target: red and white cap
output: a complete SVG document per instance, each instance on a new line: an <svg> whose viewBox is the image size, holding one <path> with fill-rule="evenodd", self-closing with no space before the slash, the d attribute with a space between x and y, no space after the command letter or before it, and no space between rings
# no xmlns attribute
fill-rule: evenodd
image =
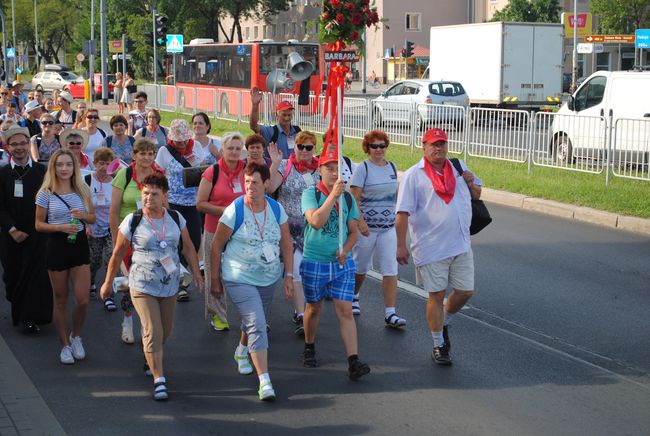
<svg viewBox="0 0 650 436"><path fill-rule="evenodd" d="M289 101L280 101L276 106L276 111L283 111L290 110L294 110L294 108L293 104Z"/></svg>
<svg viewBox="0 0 650 436"><path fill-rule="evenodd" d="M433 144L437 142L442 141L447 142L448 140L447 134L441 129L437 128L433 128L426 131L422 138L422 143L429 143Z"/></svg>

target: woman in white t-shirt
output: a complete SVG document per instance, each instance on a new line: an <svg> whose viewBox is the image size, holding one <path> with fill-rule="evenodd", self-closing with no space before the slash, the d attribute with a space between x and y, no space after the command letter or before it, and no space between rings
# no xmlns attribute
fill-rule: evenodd
<svg viewBox="0 0 650 436"><path fill-rule="evenodd" d="M406 326L406 320L398 316L395 309L397 297L397 278L398 270L396 258L397 244L395 225L395 209L397 198L397 172L395 164L385 159L385 154L389 144L388 134L379 130L374 130L365 134L362 144L363 151L368 155L368 159L356 167L351 180L351 192L359 205L360 213L359 229L360 233L359 239L353 250L353 255L357 268L355 275L355 293L353 301L353 314L360 315L359 293L367 272L375 261L382 275L382 286L385 310L385 323L387 327L399 328Z"/></svg>
<svg viewBox="0 0 650 436"><path fill-rule="evenodd" d="M101 129L97 127L100 119L98 110L95 108L89 108L83 115L83 120L81 121L83 125L82 129L88 133L88 139L87 143L83 149L83 151L89 158L91 162L94 161L94 152L104 144L104 138L106 138L106 133Z"/></svg>
<svg viewBox="0 0 650 436"><path fill-rule="evenodd" d="M211 125L208 115L202 112L194 114L191 121L194 134L193 138L195 142L201 145L204 155L204 165L210 165L215 164L221 157L221 141L216 138L208 136L211 129Z"/></svg>

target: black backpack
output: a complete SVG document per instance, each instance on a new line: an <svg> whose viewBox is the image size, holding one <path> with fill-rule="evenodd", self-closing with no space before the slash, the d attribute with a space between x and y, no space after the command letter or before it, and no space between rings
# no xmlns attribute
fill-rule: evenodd
<svg viewBox="0 0 650 436"><path fill-rule="evenodd" d="M269 143L272 142L276 143L279 137L280 132L278 127L277 124L273 126L273 134L271 138ZM302 132L300 127L295 125L291 125L290 132L292 128L296 133Z"/></svg>
<svg viewBox="0 0 650 436"><path fill-rule="evenodd" d="M130 244L132 244L134 233L137 227L142 220L143 216L143 212L142 209L139 209L134 212L130 225L130 229L131 235ZM179 212L171 209L166 209L169 214L180 230L180 221ZM183 248L182 236L179 240L179 244L178 249L181 253Z"/></svg>
<svg viewBox="0 0 650 436"><path fill-rule="evenodd" d="M109 148L113 147L112 146L113 135L112 135L105 137L106 146ZM129 135L127 135L128 140L131 146L132 147L135 141L135 139L133 136Z"/></svg>

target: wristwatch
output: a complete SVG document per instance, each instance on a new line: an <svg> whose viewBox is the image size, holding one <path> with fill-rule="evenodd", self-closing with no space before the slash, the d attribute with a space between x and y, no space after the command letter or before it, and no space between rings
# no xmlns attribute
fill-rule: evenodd
<svg viewBox="0 0 650 436"><path fill-rule="evenodd" d="M9 235L10 234L14 232L18 230L17 229L15 226L12 226L8 231Z"/></svg>

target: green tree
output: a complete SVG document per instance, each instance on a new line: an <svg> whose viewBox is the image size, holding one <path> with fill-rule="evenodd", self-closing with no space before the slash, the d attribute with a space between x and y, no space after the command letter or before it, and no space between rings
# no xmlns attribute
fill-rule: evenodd
<svg viewBox="0 0 650 436"><path fill-rule="evenodd" d="M594 16L598 16L598 21L599 31L606 34L632 34L637 28L648 28L650 25L650 0L592 0L590 4L590 10Z"/></svg>
<svg viewBox="0 0 650 436"><path fill-rule="evenodd" d="M222 0L223 12L233 18L233 25L228 33L221 27L223 32L226 37L228 42L234 42L234 34L237 33L237 38L238 42L243 42L243 38L241 26L241 21L245 19L251 18L268 23L270 18L276 15L281 11L285 11L289 9L289 4L288 0Z"/></svg>
<svg viewBox="0 0 650 436"><path fill-rule="evenodd" d="M529 22L533 22L556 23L560 21L560 14L561 8L559 4L559 0L510 0L508 4L502 9L494 14L491 21Z"/></svg>

